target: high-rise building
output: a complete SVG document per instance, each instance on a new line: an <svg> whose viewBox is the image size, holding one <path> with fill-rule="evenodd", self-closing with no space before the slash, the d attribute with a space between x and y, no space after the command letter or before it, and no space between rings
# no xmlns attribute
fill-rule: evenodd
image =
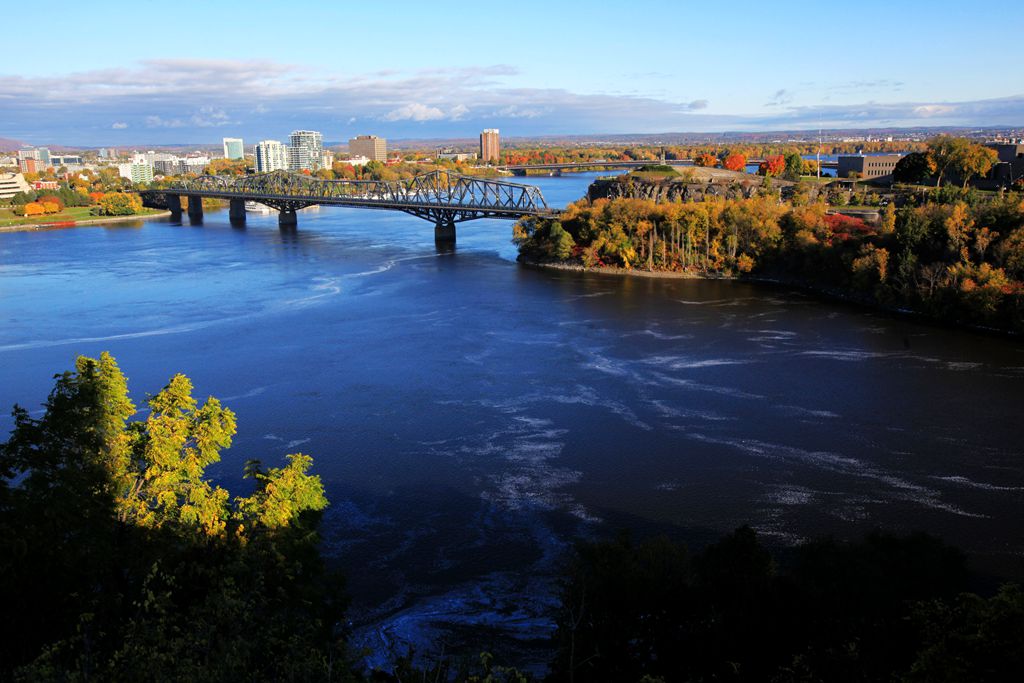
<svg viewBox="0 0 1024 683"><path fill-rule="evenodd" d="M323 149L321 132L298 130L291 133L289 137L289 148L288 161L290 170L318 170L321 166Z"/></svg>
<svg viewBox="0 0 1024 683"><path fill-rule="evenodd" d="M364 156L373 161L386 162L387 158L386 139L373 135L361 135L349 140L349 154L352 156Z"/></svg>
<svg viewBox="0 0 1024 683"><path fill-rule="evenodd" d="M134 183L147 182L152 182L154 178L154 167L150 164L144 162L140 163L135 162L122 164L118 165L119 176L129 179Z"/></svg>
<svg viewBox="0 0 1024 683"><path fill-rule="evenodd" d="M279 141L275 140L264 140L257 143L255 148L256 168L257 172L264 173L279 170L287 170L289 166L286 146Z"/></svg>
<svg viewBox="0 0 1024 683"><path fill-rule="evenodd" d="M485 163L494 162L498 161L499 157L500 146L499 129L484 129L480 135L480 160Z"/></svg>
<svg viewBox="0 0 1024 683"><path fill-rule="evenodd" d="M223 138L224 157L230 160L238 160L244 158L244 150L243 139L239 138Z"/></svg>

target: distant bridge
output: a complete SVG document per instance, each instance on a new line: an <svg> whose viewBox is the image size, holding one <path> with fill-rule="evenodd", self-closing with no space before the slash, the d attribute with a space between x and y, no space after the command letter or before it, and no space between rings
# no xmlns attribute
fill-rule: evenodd
<svg viewBox="0 0 1024 683"><path fill-rule="evenodd" d="M557 213L548 207L539 188L533 186L466 176L440 171L418 175L409 180L391 181L325 180L286 171L234 177L206 176L176 182L164 188L140 192L145 207L168 209L177 220L183 215L181 197L188 197L188 214L193 221L202 221L202 198L215 198L229 200L231 222L245 222L245 201L258 202L279 210L279 225L290 228L297 225L296 210L315 205L334 205L360 208L398 210L435 223L435 238L439 241L455 241L455 223L482 218L516 219L531 215L547 215Z"/></svg>
<svg viewBox="0 0 1024 683"><path fill-rule="evenodd" d="M517 164L498 166L499 170L509 171L516 175L525 175L527 171L534 170L565 171L570 171L596 168L607 169L632 169L655 164L673 163L656 160L636 161L612 160L595 160L586 162L543 163L535 164ZM689 162L689 160L681 160L676 163Z"/></svg>
<svg viewBox="0 0 1024 683"><path fill-rule="evenodd" d="M506 165L496 167L500 170L508 171L518 176L524 176L531 170L559 172L566 172L581 171L592 169L633 169L653 165L690 166L694 165L693 159L687 159L626 161L622 160L596 160L584 162L578 162L523 164ZM837 161L821 161L821 168L838 168ZM757 158L747 159L747 165L759 165L765 159Z"/></svg>

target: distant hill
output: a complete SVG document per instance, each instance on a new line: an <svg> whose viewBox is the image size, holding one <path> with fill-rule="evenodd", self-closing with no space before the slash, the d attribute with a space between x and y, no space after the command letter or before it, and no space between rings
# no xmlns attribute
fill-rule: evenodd
<svg viewBox="0 0 1024 683"><path fill-rule="evenodd" d="M0 137L0 151L15 151L25 146L25 143L17 140Z"/></svg>

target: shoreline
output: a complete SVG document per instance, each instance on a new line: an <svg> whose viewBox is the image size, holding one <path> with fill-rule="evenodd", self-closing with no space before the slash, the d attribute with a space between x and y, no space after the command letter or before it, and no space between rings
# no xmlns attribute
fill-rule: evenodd
<svg viewBox="0 0 1024 683"><path fill-rule="evenodd" d="M771 287L793 289L825 301L843 304L895 318L933 326L956 329L1014 340L1024 339L1024 334L1011 330L975 325L939 318L911 309L888 307L850 293L820 287L808 282L778 278L690 273L671 271L643 271L613 267L588 268L582 265L532 261L518 256L517 261L520 265L538 269L621 277L629 276L653 279L677 279L742 282Z"/></svg>
<svg viewBox="0 0 1024 683"><path fill-rule="evenodd" d="M170 210L149 214L140 214L128 216L121 216L99 217L93 219L81 220L55 221L47 223L25 224L6 226L0 226L0 233L35 231L50 229L58 229L97 225L114 222L121 222L166 217L171 215Z"/></svg>

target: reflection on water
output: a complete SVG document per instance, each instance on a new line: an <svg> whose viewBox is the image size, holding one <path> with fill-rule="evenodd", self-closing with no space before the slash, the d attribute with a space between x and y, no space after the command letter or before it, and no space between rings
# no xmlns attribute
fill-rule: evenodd
<svg viewBox="0 0 1024 683"><path fill-rule="evenodd" d="M356 641L373 647L377 661L408 643L466 639L537 662L539 643L550 631L554 568L570 539L625 527L701 541L748 522L774 543L789 544L823 533L853 535L878 525L898 532L924 528L972 551L984 567L1010 572L1024 553L1019 521L1024 510L1024 468L1016 421L1024 408L1024 353L1020 343L912 324L778 290L722 281L661 280L554 272L517 266L508 222L481 220L458 225L458 250L437 249L431 224L397 213L328 208L300 214L298 230L279 231L275 215L249 214L246 229L231 228L226 212L207 212L203 227L155 221L142 226L0 234L0 403L36 406L44 400L54 372L69 367L75 354L112 351L131 380L138 401L180 370L194 379L199 394L220 395L239 416L239 436L217 473L220 482L238 488L245 459L272 460L299 449L314 456L333 503L326 518L325 549L349 569ZM581 196L589 177L535 178L553 206Z"/></svg>

